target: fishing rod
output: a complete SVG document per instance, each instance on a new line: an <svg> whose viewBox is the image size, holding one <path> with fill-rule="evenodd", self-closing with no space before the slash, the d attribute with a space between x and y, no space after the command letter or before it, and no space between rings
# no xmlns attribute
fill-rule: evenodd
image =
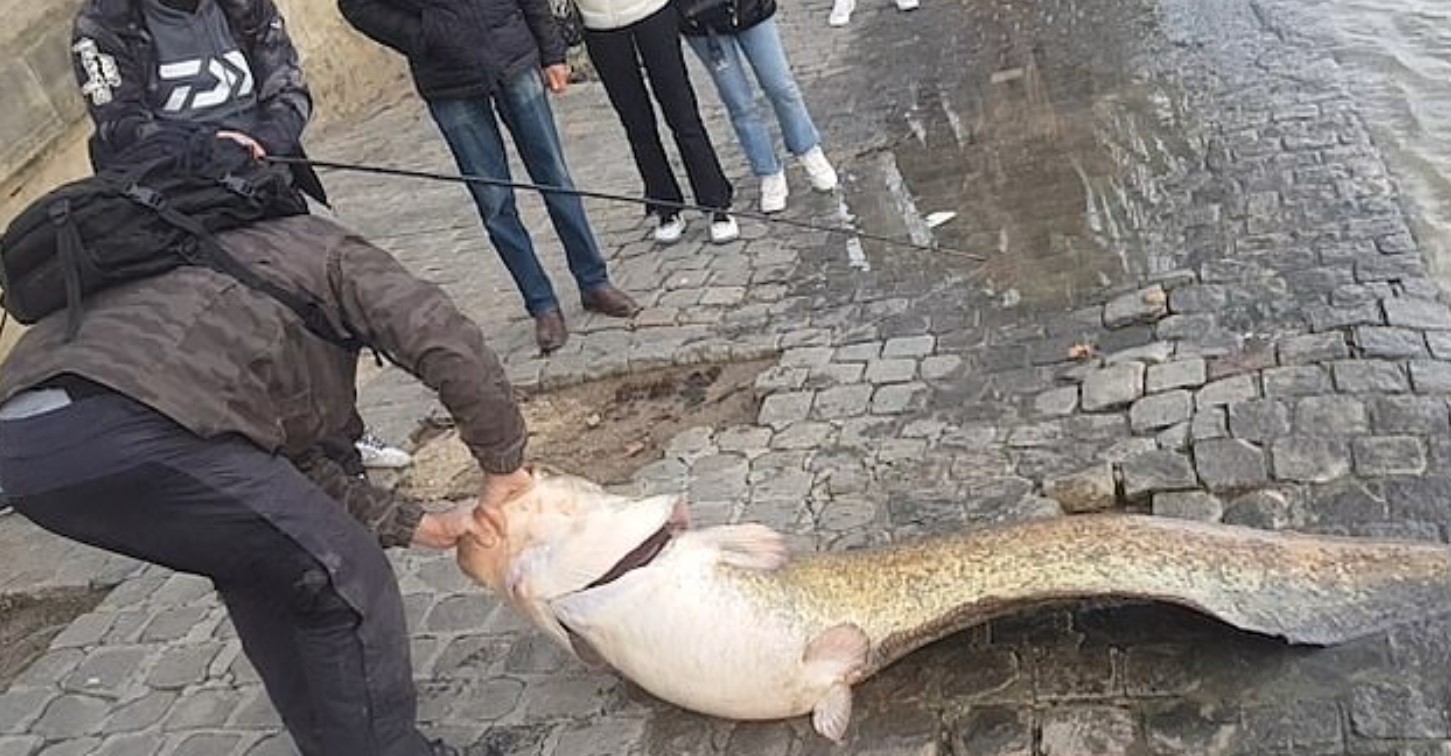
<svg viewBox="0 0 1451 756"><path fill-rule="evenodd" d="M956 256L980 262L988 258L961 250L935 245L924 245L911 241L871 233L853 228L821 226L810 222L749 211L732 210L728 211L688 203L658 200L648 200L620 194L510 181L475 175L446 173L294 157L267 155L264 160L279 164L304 165L319 169L344 171L467 184L480 184L525 191L536 191L542 193L567 194L596 199L657 206L679 211L688 210L706 213L728 212L737 217L795 227L819 232L841 234L895 246Z"/></svg>

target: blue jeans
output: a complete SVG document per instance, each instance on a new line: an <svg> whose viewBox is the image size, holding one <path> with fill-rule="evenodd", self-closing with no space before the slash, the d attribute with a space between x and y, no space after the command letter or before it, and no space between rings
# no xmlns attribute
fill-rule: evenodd
<svg viewBox="0 0 1451 756"><path fill-rule="evenodd" d="M534 184L571 189L575 188L565 163L562 144L538 70L528 70L506 83L488 98L429 101L429 109L450 148L462 173L500 180L512 180L498 120L503 120ZM559 307L551 282L537 258L531 238L521 222L511 188L472 183L468 185L489 237L523 296L526 309L534 317ZM565 249L568 264L581 292L609 284L606 265L590 227L581 198L573 194L543 192L550 219Z"/></svg>
<svg viewBox="0 0 1451 756"><path fill-rule="evenodd" d="M687 37L687 42L711 74L721 98L728 110L735 131L755 175L766 176L779 172L782 168L774 147L772 138L758 110L754 91L746 72L747 60L775 112L787 150L794 155L801 155L819 144L820 139L790 68L774 19L768 19L736 34L710 37Z"/></svg>

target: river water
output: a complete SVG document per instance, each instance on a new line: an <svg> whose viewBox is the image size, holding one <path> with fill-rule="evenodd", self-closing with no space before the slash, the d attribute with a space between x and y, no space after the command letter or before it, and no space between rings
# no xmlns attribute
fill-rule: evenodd
<svg viewBox="0 0 1451 756"><path fill-rule="evenodd" d="M1336 56L1348 71L1364 115L1411 210L1415 232L1439 280L1451 285L1451 0L1332 0L1328 4L1338 33Z"/></svg>

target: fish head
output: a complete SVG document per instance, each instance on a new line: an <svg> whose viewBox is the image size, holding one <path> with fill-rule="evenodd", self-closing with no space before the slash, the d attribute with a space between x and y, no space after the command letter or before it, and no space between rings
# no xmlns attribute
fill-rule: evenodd
<svg viewBox="0 0 1451 756"><path fill-rule="evenodd" d="M492 511L475 511L488 538L463 538L458 547L458 563L465 573L507 601L566 648L570 648L569 637L550 604L556 599L600 585L652 558L676 534L689 527L688 509L683 496L669 495L634 498L614 494L585 479L536 466L529 469L534 481L532 487Z"/></svg>

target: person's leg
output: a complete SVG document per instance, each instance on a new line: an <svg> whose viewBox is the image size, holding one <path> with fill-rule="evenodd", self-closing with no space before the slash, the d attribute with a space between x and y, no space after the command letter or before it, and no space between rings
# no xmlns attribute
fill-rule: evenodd
<svg viewBox="0 0 1451 756"><path fill-rule="evenodd" d="M469 187L491 241L522 294L527 311L536 317L559 308L549 279L539 262L530 237L519 216L512 189L470 182ZM461 173L507 181L511 179L507 155L491 102L486 99L436 100L428 102L430 111L451 150Z"/></svg>
<svg viewBox="0 0 1451 756"><path fill-rule="evenodd" d="M770 133L758 110L754 89L747 72L741 46L734 34L702 37L685 37L686 41L701 62L710 72L718 93L730 116L732 125L753 172L758 177L772 176L782 170Z"/></svg>
<svg viewBox="0 0 1451 756"><path fill-rule="evenodd" d="M732 200L732 188L722 169L698 110L698 103L687 71L679 38L677 12L670 5L630 27L649 78L650 87L672 132L690 180L696 203L702 206L727 210Z"/></svg>
<svg viewBox="0 0 1451 756"><path fill-rule="evenodd" d="M0 475L17 511L47 530L107 550L214 580L232 612L244 647L299 748L306 755L422 756L430 747L415 726L415 698L401 597L387 560L373 537L287 462L240 440L202 440L136 402L109 393L31 418L0 421Z"/></svg>
<svg viewBox="0 0 1451 756"><path fill-rule="evenodd" d="M516 147L534 183L573 190L574 184L565 161L564 150L546 93L537 72L529 70L508 82L496 97L500 114L512 136ZM569 267L581 291L596 289L609 283L606 265L588 221L583 202L577 194L545 192L543 197L553 225L564 247Z"/></svg>
<svg viewBox="0 0 1451 756"><path fill-rule="evenodd" d="M735 35L738 43L775 112L787 150L793 155L801 156L819 144L820 138L792 72L774 19L768 19Z"/></svg>
<svg viewBox="0 0 1451 756"><path fill-rule="evenodd" d="M630 29L605 31L586 30L585 38L587 49L608 97L624 128L644 184L647 199L679 204L684 199L661 142L653 106L642 75L634 38ZM653 215L670 215L679 211L652 204L648 209Z"/></svg>

